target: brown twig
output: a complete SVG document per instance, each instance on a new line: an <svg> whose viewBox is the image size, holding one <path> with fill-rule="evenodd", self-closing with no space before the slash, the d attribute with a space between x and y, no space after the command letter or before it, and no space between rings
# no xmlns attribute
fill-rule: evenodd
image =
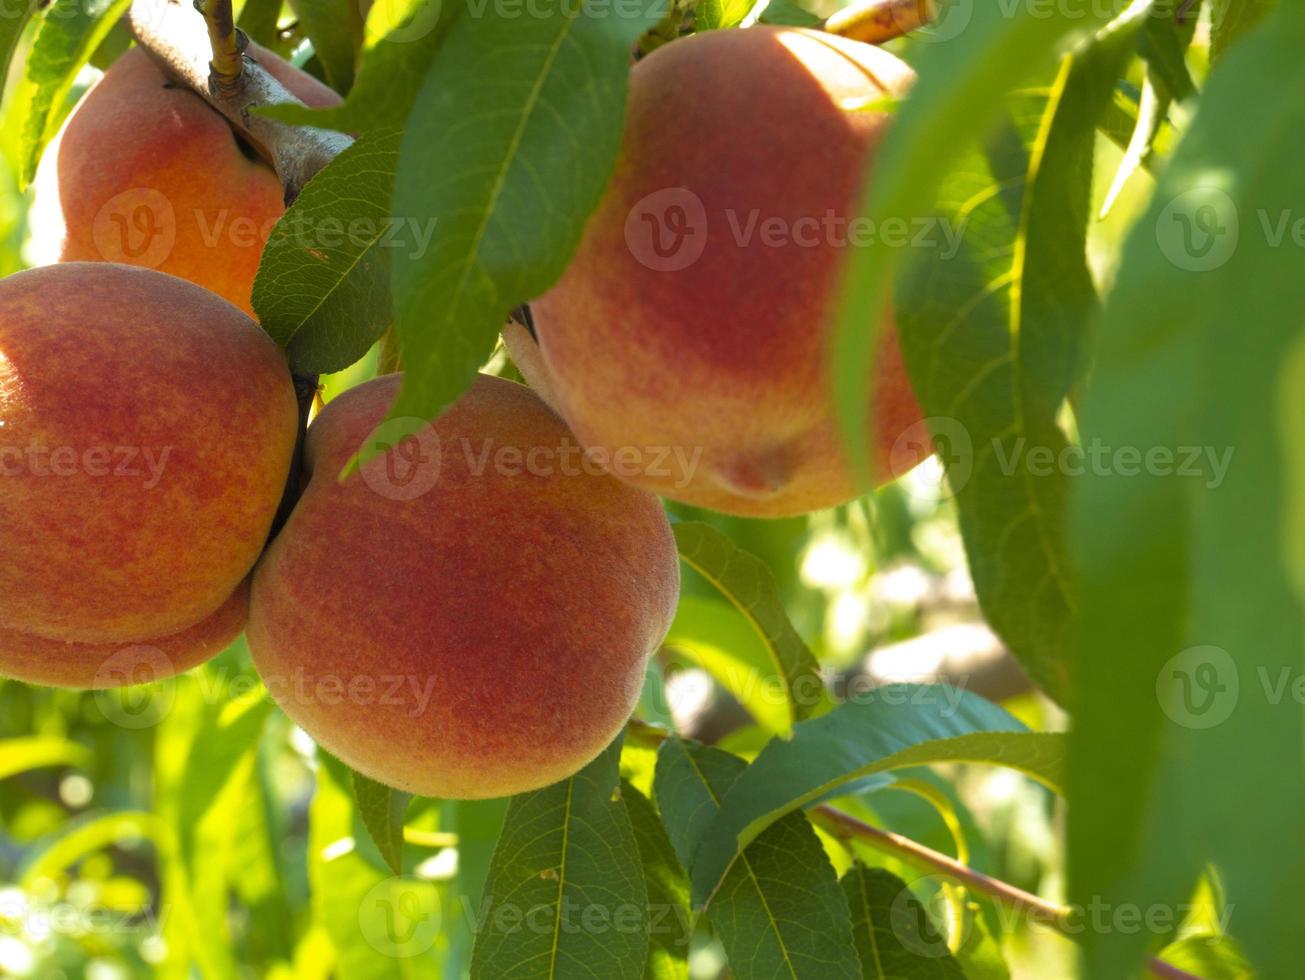
<svg viewBox="0 0 1305 980"><path fill-rule="evenodd" d="M862 0L837 12L820 25L824 31L851 39L872 44L881 44L907 34L937 20L937 9L934 0Z"/></svg>
<svg viewBox="0 0 1305 980"><path fill-rule="evenodd" d="M817 805L807 812L812 822L843 842L858 841L904 861L915 867L944 876L1027 916L1031 921L1046 924L1072 939L1073 911L1000 880L978 872L957 860L901 835L866 823L829 805ZM673 734L667 728L632 718L626 729L627 741L649 747L658 746ZM1201 980L1203 979L1153 957L1146 964L1153 975L1168 980Z"/></svg>
<svg viewBox="0 0 1305 980"><path fill-rule="evenodd" d="M300 103L268 71L242 55L242 37L231 23L231 0L204 0L202 18L191 7L172 0L134 0L129 13L129 26L138 43L170 78L198 93L216 109L270 162L283 187L288 206L312 177L352 143L351 139L343 134L306 126L295 126L252 113L253 108L282 103ZM240 70L233 72L231 44L240 60Z"/></svg>

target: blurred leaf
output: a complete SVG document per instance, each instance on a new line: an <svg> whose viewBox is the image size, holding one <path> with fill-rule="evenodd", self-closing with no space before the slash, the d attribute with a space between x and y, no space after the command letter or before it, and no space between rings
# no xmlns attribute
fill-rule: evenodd
<svg viewBox="0 0 1305 980"><path fill-rule="evenodd" d="M1275 234L1285 217L1305 213L1299 166L1305 143L1305 7L1283 3L1265 25L1234 47L1208 81L1195 117L1125 248L1117 284L1101 319L1094 377L1081 422L1083 438L1110 447L1136 447L1149 464L1125 471L1120 464L1084 476L1073 514L1074 555L1083 580L1083 604L1075 653L1075 724L1070 756L1069 861L1071 901L1170 908L1182 902L1207 861L1222 869L1234 912L1230 929L1262 976L1288 976L1300 968L1286 938L1301 931L1299 904L1288 900L1305 876L1305 732L1299 703L1274 701L1275 686L1305 669L1299 637L1305 629L1305 559L1301 555L1305 392L1305 286L1298 249ZM1134 968L1148 937L1112 930L1085 933L1087 976L1115 978ZM1196 449L1183 466L1184 446Z"/></svg>
<svg viewBox="0 0 1305 980"><path fill-rule="evenodd" d="M649 925L649 951L643 974L644 980L689 980L688 956L692 934L687 875L676 854L660 817L652 803L629 782L622 780L622 794L631 822L648 891Z"/></svg>
<svg viewBox="0 0 1305 980"><path fill-rule="evenodd" d="M314 126L358 134L376 130L395 130L403 127L450 23L463 12L468 0L385 0L372 4L367 15L363 60L356 80L342 106L318 109L291 104L260 109L262 114L294 124Z"/></svg>
<svg viewBox="0 0 1305 980"><path fill-rule="evenodd" d="M648 948L648 898L632 826L620 794L619 765L621 737L576 775L555 785L513 798L490 868L471 967L472 980L520 980L563 976L632 977L641 974Z"/></svg>
<svg viewBox="0 0 1305 980"><path fill-rule="evenodd" d="M354 0L288 0L303 31L312 42L316 56L321 63L327 83L339 93L347 94L353 85L356 53L362 47L363 39L362 5Z"/></svg>
<svg viewBox="0 0 1305 980"><path fill-rule="evenodd" d="M17 882L19 887L28 891L34 890L41 880L55 878L88 856L107 847L145 839L158 840L163 830L155 814L143 812L117 812L87 818L73 822L42 850L32 856L22 868Z"/></svg>
<svg viewBox="0 0 1305 980"><path fill-rule="evenodd" d="M823 21L820 17L808 11L791 0L770 0L760 18L760 22L766 24L815 28Z"/></svg>
<svg viewBox="0 0 1305 980"><path fill-rule="evenodd" d="M0 19L0 101L2 101L12 60L26 27L39 7L39 0L27 0L19 5L17 10L7 10L6 15Z"/></svg>
<svg viewBox="0 0 1305 980"><path fill-rule="evenodd" d="M422 980L439 974L440 957L435 947L441 928L442 909L436 884L409 876L393 876L366 855L358 835L364 832L352 789L352 773L343 763L324 753L318 753L317 788L310 814L309 867L314 917L327 934L336 953L335 976L338 980Z"/></svg>
<svg viewBox="0 0 1305 980"><path fill-rule="evenodd" d="M865 980L965 980L965 975L924 907L912 893L906 883L886 870L858 865L842 877L840 882L851 909L853 936L861 966L861 977Z"/></svg>
<svg viewBox="0 0 1305 980"><path fill-rule="evenodd" d="M290 962L293 958L295 933L294 918L286 885L287 863L284 859L286 828L269 789L271 755L281 747L265 737L257 747L255 763L249 770L240 801L235 806L235 825L227 874L239 901L249 912L249 930L246 940L248 950L242 957L248 965L266 969L270 964Z"/></svg>
<svg viewBox="0 0 1305 980"><path fill-rule="evenodd" d="M457 875L452 884L456 900L455 907L446 909L444 927L450 936L443 964L445 976L459 979L467 975L473 950L473 927L482 920L484 890L495 848L507 815L508 798L478 801L449 801L446 805L453 809L458 838L458 860Z"/></svg>
<svg viewBox="0 0 1305 980"><path fill-rule="evenodd" d="M737 27L750 11L753 5L752 0L700 0L695 9L695 30L702 31Z"/></svg>
<svg viewBox="0 0 1305 980"><path fill-rule="evenodd" d="M0 741L0 779L5 779L22 772L39 768L69 766L85 769L89 768L94 758L93 753L81 744L57 737L28 737Z"/></svg>
<svg viewBox="0 0 1305 980"><path fill-rule="evenodd" d="M1212 0L1211 11L1211 58L1214 63L1220 61L1234 42L1261 21L1277 4L1278 0Z"/></svg>
<svg viewBox="0 0 1305 980"><path fill-rule="evenodd" d="M237 26L242 30L255 42L284 57L288 54L277 28L282 8L282 0L246 0L240 8L237 17Z"/></svg>
<svg viewBox="0 0 1305 980"><path fill-rule="evenodd" d="M56 0L44 14L37 34L26 60L23 77L14 94L14 104L25 108L19 114L22 133L20 185L24 187L33 180L45 146L55 133L61 120L64 104L78 74L130 4L130 0Z"/></svg>
<svg viewBox="0 0 1305 980"><path fill-rule="evenodd" d="M920 77L898 110L877 152L858 221L870 218L876 227L890 221L911 224L929 213L938 188L959 157L1001 118L1006 95L1026 78L1046 70L1062 45L1101 26L1122 3L1099 4L1091 9L1046 9L1023 5L1010 9L998 4L974 3L961 43L935 43L923 48L915 66ZM831 356L834 370L836 401L850 459L863 474L869 474L870 420L866 417L868 366L873 363L882 311L887 304L890 276L899 256L894 246L878 235L870 247L851 250L844 272L844 289Z"/></svg>
<svg viewBox="0 0 1305 980"><path fill-rule="evenodd" d="M914 257L899 287L899 317L905 359L953 489L970 569L985 617L1040 687L1059 702L1065 703L1068 629L1075 599L1065 541L1069 445L1057 422L1062 403L1081 376L1088 321L1098 305L1086 255L1096 122L1110 101L1150 6L1141 2L1097 42L1063 61L1048 98L1038 93L1011 100L1013 119L990 143L986 153L971 153L942 185L939 222L962 236L954 256L935 248Z"/></svg>
<svg viewBox="0 0 1305 980"><path fill-rule="evenodd" d="M937 686L892 685L873 691L873 700L843 704L826 716L796 725L791 740L774 739L734 783L694 851L690 867L696 905L706 901L738 853L772 822L856 779L896 768L944 762L970 762L1000 765L1019 770L1054 787L1058 783L1063 741L1058 735L1027 732L1019 721L997 706L962 689Z"/></svg>
<svg viewBox="0 0 1305 980"><path fill-rule="evenodd" d="M397 875L403 874L404 823L412 795L374 781L355 771L352 775L354 790L359 816L389 868Z"/></svg>
<svg viewBox="0 0 1305 980"><path fill-rule="evenodd" d="M396 255L393 270L397 328L405 367L404 384L390 417L434 418L459 396L491 354L509 310L546 290L561 274L611 174L619 148L631 51L641 32L656 23L661 0L644 0L635 8L618 9L597 0L542 0L529 18L503 17L490 8L483 17L462 17L453 24L407 122L396 179L395 214L440 217L432 247L415 256Z"/></svg>
<svg viewBox="0 0 1305 980"><path fill-rule="evenodd" d="M806 717L828 702L818 663L790 622L771 572L760 560L736 547L728 538L704 522L676 523L673 528L682 561L706 579L747 618L761 639L771 661L761 679L761 697L769 693L771 680L782 683L789 721L785 728ZM756 720L764 721L774 713L764 711ZM746 657L744 646L738 653Z"/></svg>
<svg viewBox="0 0 1305 980"><path fill-rule="evenodd" d="M401 133L377 132L360 139L316 175L273 228L253 288L253 305L266 332L288 350L292 370L315 375L341 370L359 360L392 322L389 286L391 250L408 241L408 247L420 248L417 222L399 222L391 216L390 199Z"/></svg>
<svg viewBox="0 0 1305 980"><path fill-rule="evenodd" d="M729 957L730 975L741 980L782 976L796 980L852 980L860 977L847 903L818 837L803 814L793 813L771 826L746 848L721 885L707 913ZM697 835L714 817L721 800L747 764L723 751L672 737L659 750L655 787L658 805L672 843L683 864L688 864Z"/></svg>

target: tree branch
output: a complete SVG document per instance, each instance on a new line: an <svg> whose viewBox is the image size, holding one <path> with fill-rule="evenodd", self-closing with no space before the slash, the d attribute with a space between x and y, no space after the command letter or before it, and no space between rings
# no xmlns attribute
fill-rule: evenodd
<svg viewBox="0 0 1305 980"><path fill-rule="evenodd" d="M822 804L806 811L812 822L843 842L858 841L928 872L940 874L1027 916L1030 921L1047 925L1075 941L1072 909L1060 906L1008 883L981 873L949 856L931 849L907 837L866 823L831 806ZM633 718L626 728L626 738L629 743L655 748L673 734L666 728ZM1169 980L1203 980L1197 976L1151 956L1146 966L1152 975Z"/></svg>
<svg viewBox="0 0 1305 980"><path fill-rule="evenodd" d="M276 172L284 190L286 205L292 204L308 181L352 142L346 135L312 127L290 125L252 113L253 108L281 103L300 103L269 72L243 55L245 40L232 24L230 0L201 0L204 17L175 0L134 0L129 13L129 26L139 45L169 77L200 95L263 155Z"/></svg>

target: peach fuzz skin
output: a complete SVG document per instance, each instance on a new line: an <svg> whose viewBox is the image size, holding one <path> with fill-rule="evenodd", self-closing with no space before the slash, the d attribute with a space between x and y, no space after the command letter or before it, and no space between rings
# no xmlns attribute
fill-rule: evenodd
<svg viewBox="0 0 1305 980"><path fill-rule="evenodd" d="M543 392L585 445L613 453L632 446L651 456L665 446L699 459L692 471L645 472L631 482L682 502L742 516L781 517L837 505L870 488L855 486L833 413L829 345L839 274L849 250L818 224L826 215L854 218L864 167L878 146L890 114L875 104L904 94L915 77L907 65L879 48L804 30L760 27L692 35L660 48L633 68L624 142L613 178L563 279L532 305L539 347L518 327L505 332L509 350L528 381ZM928 439L915 437L922 413L906 376L891 314L886 312L870 415L877 483L899 475L928 455ZM680 257L675 244L702 253L681 268L658 268L659 261ZM767 221L781 230L778 242L765 231Z"/></svg>
<svg viewBox="0 0 1305 980"><path fill-rule="evenodd" d="M460 399L412 444L389 450L340 482L341 469L385 417L400 387L393 374L346 392L327 407L310 428L305 463L311 475L302 498L256 572L247 637L261 676L288 714L325 748L368 777L425 796L468 799L506 796L549 785L578 771L611 742L634 710L650 655L668 631L678 597L678 558L668 522L657 498L600 474L587 474L559 463L557 450L578 447L562 422L527 387L482 375ZM541 450L536 466L523 467L519 456Z"/></svg>
<svg viewBox="0 0 1305 980"><path fill-rule="evenodd" d="M60 261L108 261L148 267L198 283L252 314L251 292L268 231L284 211L283 191L270 166L245 154L226 120L195 94L170 83L142 50L134 48L122 55L84 96L45 153L35 184L34 225L38 230L37 265ZM261 47L251 44L248 54L307 105L322 107L340 102L336 92Z"/></svg>
<svg viewBox="0 0 1305 980"><path fill-rule="evenodd" d="M47 685L93 688L136 682L127 651L139 647L141 666L154 676L187 669L219 652L242 631L248 613L248 577L264 547L287 480L297 429L297 401L283 355L255 323L224 300L188 282L149 270L104 263L70 263L21 272L0 281L0 555L0 675Z"/></svg>

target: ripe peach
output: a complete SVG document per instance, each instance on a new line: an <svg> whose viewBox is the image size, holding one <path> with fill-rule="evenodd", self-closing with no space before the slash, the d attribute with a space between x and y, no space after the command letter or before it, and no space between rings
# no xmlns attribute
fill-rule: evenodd
<svg viewBox="0 0 1305 980"><path fill-rule="evenodd" d="M34 220L37 264L59 261L110 261L152 268L198 283L251 313L251 288L269 231L284 210L283 191L271 169L239 143L228 122L197 95L168 81L144 52L134 48L123 54L85 95L45 153L36 181ZM340 98L329 88L255 44L248 53L300 99L313 106L334 105Z"/></svg>
<svg viewBox="0 0 1305 980"><path fill-rule="evenodd" d="M247 612L247 578L264 546L287 479L298 423L294 389L282 354L256 324L233 306L198 286L157 272L108 263L69 263L22 272L0 280L0 556L0 674L43 684L88 688L110 686L132 680L115 654L138 646L155 675L188 668L222 650L242 630Z"/></svg>
<svg viewBox="0 0 1305 980"><path fill-rule="evenodd" d="M330 404L310 428L304 463L312 476L291 518L269 549L255 576L248 639L259 672L289 715L331 753L375 780L422 795L464 799L504 796L548 785L577 771L613 739L637 703L648 657L668 631L678 594L678 559L667 519L656 497L630 487L588 465L564 424L526 387L484 375L438 420L389 449L341 482L341 469L385 417L400 387L395 374L348 391Z"/></svg>
<svg viewBox="0 0 1305 980"><path fill-rule="evenodd" d="M507 343L526 379L544 391L584 444L614 453L625 447L679 450L681 464L633 477L636 484L677 500L741 516L786 516L842 503L868 488L855 485L833 414L829 342L840 272L861 228L851 225L863 175L890 118L884 101L903 95L915 76L905 64L879 48L812 31L756 27L688 36L657 50L633 69L626 130L614 177L562 281L532 305L539 350L519 327L506 331ZM891 311L886 311L873 400L873 458L880 481L902 473L926 454L928 437L900 439L922 416L901 362Z"/></svg>

